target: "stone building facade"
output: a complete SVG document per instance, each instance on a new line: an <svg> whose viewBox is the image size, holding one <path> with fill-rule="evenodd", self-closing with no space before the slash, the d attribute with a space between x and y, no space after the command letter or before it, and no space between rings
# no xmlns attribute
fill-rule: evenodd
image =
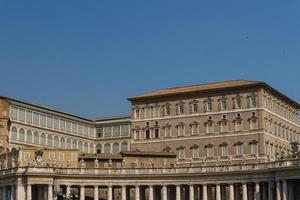
<svg viewBox="0 0 300 200"><path fill-rule="evenodd" d="M106 118L86 119L63 112L5 97L0 97L0 161L0 200L48 200L59 199L63 194L65 198L85 200L87 199L154 200L295 200L300 199L299 191L300 187L300 155L297 144L300 140L300 128L298 120L298 112L300 105L280 92L263 82L238 80L163 89L129 98L132 105L132 115Z"/></svg>

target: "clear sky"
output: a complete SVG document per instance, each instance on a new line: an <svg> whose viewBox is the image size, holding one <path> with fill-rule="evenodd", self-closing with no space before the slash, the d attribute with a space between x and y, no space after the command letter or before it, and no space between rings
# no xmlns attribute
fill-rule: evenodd
<svg viewBox="0 0 300 200"><path fill-rule="evenodd" d="M300 69L300 0L194 0L51 0L47 1L35 0L0 0L0 94L34 103L38 103L84 117L109 116L130 113L130 106L127 97L160 88L233 79L245 79L265 81L300 103L299 77Z"/></svg>

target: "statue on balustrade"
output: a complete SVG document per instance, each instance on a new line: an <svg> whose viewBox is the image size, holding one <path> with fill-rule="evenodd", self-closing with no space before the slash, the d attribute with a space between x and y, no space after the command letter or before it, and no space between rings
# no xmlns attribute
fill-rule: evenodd
<svg viewBox="0 0 300 200"><path fill-rule="evenodd" d="M85 168L85 166L86 166L84 161L83 158L81 158L80 163L80 168Z"/></svg>
<svg viewBox="0 0 300 200"><path fill-rule="evenodd" d="M97 158L94 160L94 168L99 168L99 162Z"/></svg>
<svg viewBox="0 0 300 200"><path fill-rule="evenodd" d="M43 150L38 150L36 151L35 152L35 162L37 166L42 166L43 164Z"/></svg>
<svg viewBox="0 0 300 200"><path fill-rule="evenodd" d="M149 159L149 166L150 168L154 168L154 163L152 159Z"/></svg>

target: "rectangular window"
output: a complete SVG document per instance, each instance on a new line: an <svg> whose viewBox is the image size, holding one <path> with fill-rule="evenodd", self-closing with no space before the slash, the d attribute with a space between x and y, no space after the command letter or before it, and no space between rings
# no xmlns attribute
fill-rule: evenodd
<svg viewBox="0 0 300 200"><path fill-rule="evenodd" d="M129 134L129 132L130 126L127 124L123 125L121 125L121 135L124 136L128 136Z"/></svg>
<svg viewBox="0 0 300 200"><path fill-rule="evenodd" d="M212 112L212 106L213 108L212 102L210 99L206 104L206 112Z"/></svg>
<svg viewBox="0 0 300 200"><path fill-rule="evenodd" d="M252 143L251 145L250 143L250 147L251 153L252 155L256 155L257 153L257 144L256 143Z"/></svg>
<svg viewBox="0 0 300 200"><path fill-rule="evenodd" d="M184 109L183 105L179 105L176 107L176 111L177 115L184 114Z"/></svg>
<svg viewBox="0 0 300 200"><path fill-rule="evenodd" d="M26 113L26 123L31 124L32 124L32 112L27 110ZM20 111L21 112L21 108ZM21 115L21 113L19 114Z"/></svg>
<svg viewBox="0 0 300 200"><path fill-rule="evenodd" d="M120 126L113 126L113 136L115 137L120 136Z"/></svg>
<svg viewBox="0 0 300 200"><path fill-rule="evenodd" d="M35 125L39 125L39 114L34 112L33 115L33 124Z"/></svg>
<svg viewBox="0 0 300 200"><path fill-rule="evenodd" d="M49 116L47 116L47 126L48 128L52 128L52 124L53 118Z"/></svg>
<svg viewBox="0 0 300 200"><path fill-rule="evenodd" d="M235 144L236 155L238 155L238 156L243 154L242 149L242 145L238 144L236 146Z"/></svg>
<svg viewBox="0 0 300 200"><path fill-rule="evenodd" d="M88 133L88 127L86 126L84 126L84 135L87 136L88 136L89 131Z"/></svg>
<svg viewBox="0 0 300 200"><path fill-rule="evenodd" d="M153 108L153 117L158 117L159 113L159 108L160 107L156 106L154 107Z"/></svg>
<svg viewBox="0 0 300 200"><path fill-rule="evenodd" d="M165 137L171 137L171 129L172 128L168 127L163 128L165 129Z"/></svg>
<svg viewBox="0 0 300 200"><path fill-rule="evenodd" d="M150 130L148 128L145 132L145 139L150 139Z"/></svg>
<svg viewBox="0 0 300 200"><path fill-rule="evenodd" d="M213 147L207 147L206 150L206 156L209 157L213 157Z"/></svg>
<svg viewBox="0 0 300 200"><path fill-rule="evenodd" d="M59 130L59 119L58 118L54 118L54 128L55 130Z"/></svg>
<svg viewBox="0 0 300 200"><path fill-rule="evenodd" d="M18 108L14 107L11 107L11 118L15 120L18 120Z"/></svg>
<svg viewBox="0 0 300 200"><path fill-rule="evenodd" d="M226 100L222 100L224 99L220 100L219 105L219 110L222 111L226 110Z"/></svg>
<svg viewBox="0 0 300 200"><path fill-rule="evenodd" d="M251 119L250 122L250 130L256 130L257 128L257 120L255 119Z"/></svg>
<svg viewBox="0 0 300 200"><path fill-rule="evenodd" d="M178 158L180 159L184 159L185 157L185 150L186 149L182 148L178 150Z"/></svg>
<svg viewBox="0 0 300 200"><path fill-rule="evenodd" d="M77 128L77 124L76 123L72 123L72 133L77 134L78 132Z"/></svg>
<svg viewBox="0 0 300 200"><path fill-rule="evenodd" d="M55 159L55 153L53 152L49 152L48 159L51 160Z"/></svg>
<svg viewBox="0 0 300 200"><path fill-rule="evenodd" d="M134 139L137 140L139 140L140 136L140 134L139 130L136 130L134 135Z"/></svg>
<svg viewBox="0 0 300 200"><path fill-rule="evenodd" d="M102 127L100 128L95 129L97 130L97 137L103 137L103 128Z"/></svg>
<svg viewBox="0 0 300 200"><path fill-rule="evenodd" d="M83 135L83 125L79 124L81 125L78 125L78 133L79 135Z"/></svg>
<svg viewBox="0 0 300 200"><path fill-rule="evenodd" d="M60 120L60 129L61 131L65 131L65 123L67 123L63 120Z"/></svg>
<svg viewBox="0 0 300 200"><path fill-rule="evenodd" d="M195 148L197 147L193 148L192 149L192 157L193 159L198 158L199 158L199 148Z"/></svg>
<svg viewBox="0 0 300 200"><path fill-rule="evenodd" d="M193 103L191 109L192 114L193 113L197 113L198 111L198 105L195 103Z"/></svg>
<svg viewBox="0 0 300 200"><path fill-rule="evenodd" d="M241 109L241 99L240 98L236 98L235 100L234 98L234 109Z"/></svg>
<svg viewBox="0 0 300 200"><path fill-rule="evenodd" d="M61 152L59 154L59 161L64 161L64 154L65 153Z"/></svg>
<svg viewBox="0 0 300 200"><path fill-rule="evenodd" d="M135 111L135 118L138 119L140 118L140 111L141 110L137 109Z"/></svg>
<svg viewBox="0 0 300 200"><path fill-rule="evenodd" d="M108 127L104 127L104 137L111 137L112 135L111 136L112 128L110 126Z"/></svg>
<svg viewBox="0 0 300 200"><path fill-rule="evenodd" d="M171 114L170 111L170 107L169 106L165 106L164 109L164 114L165 116L169 116Z"/></svg>
<svg viewBox="0 0 300 200"><path fill-rule="evenodd" d="M40 124L42 127L46 127L46 115L40 115Z"/></svg>
<svg viewBox="0 0 300 200"><path fill-rule="evenodd" d="M185 130L184 126L181 125L177 127L178 136L184 136L185 134L185 132L184 134Z"/></svg>
<svg viewBox="0 0 300 200"><path fill-rule="evenodd" d="M19 121L24 122L25 122L25 110L23 109L19 109ZM26 118L27 120L27 115ZM28 123L28 122L27 121L27 123Z"/></svg>
<svg viewBox="0 0 300 200"><path fill-rule="evenodd" d="M66 131L70 133L71 131L71 123L72 122L68 121L66 123Z"/></svg>
<svg viewBox="0 0 300 200"><path fill-rule="evenodd" d="M24 152L24 160L26 161L30 161L31 159L31 157L30 152Z"/></svg>
<svg viewBox="0 0 300 200"><path fill-rule="evenodd" d="M71 161L77 161L77 153L72 153L71 156Z"/></svg>
<svg viewBox="0 0 300 200"><path fill-rule="evenodd" d="M191 128L192 135L197 135L198 133L198 125L197 124L193 124L192 123Z"/></svg>
<svg viewBox="0 0 300 200"><path fill-rule="evenodd" d="M227 122L221 122L220 125L220 132L228 132L228 129Z"/></svg>
<svg viewBox="0 0 300 200"><path fill-rule="evenodd" d="M221 155L224 156L228 156L228 146L226 145L222 146L221 147Z"/></svg>
<svg viewBox="0 0 300 200"><path fill-rule="evenodd" d="M207 123L206 126L206 133L209 134L213 133L213 125L211 123Z"/></svg>

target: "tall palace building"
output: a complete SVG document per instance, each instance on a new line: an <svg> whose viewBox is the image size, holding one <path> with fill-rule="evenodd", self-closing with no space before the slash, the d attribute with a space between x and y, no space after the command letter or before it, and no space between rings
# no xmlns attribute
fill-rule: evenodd
<svg viewBox="0 0 300 200"><path fill-rule="evenodd" d="M116 200L282 200L300 200L300 153L298 149L300 140L300 129L298 117L299 104L264 82L237 80L162 89L128 98L132 106L132 114L127 116L110 117L87 119L45 107L5 97L0 97L0 200L55 200L64 199L97 200L101 199Z"/></svg>

